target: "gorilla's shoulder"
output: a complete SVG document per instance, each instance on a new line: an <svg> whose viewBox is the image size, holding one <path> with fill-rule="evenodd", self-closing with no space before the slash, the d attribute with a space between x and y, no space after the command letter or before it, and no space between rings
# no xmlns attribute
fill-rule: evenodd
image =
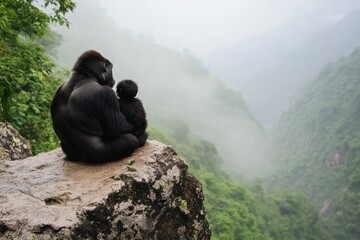
<svg viewBox="0 0 360 240"><path fill-rule="evenodd" d="M70 105L71 104L79 105L77 104L83 105L84 103L89 104L97 104L100 102L104 104L108 104L111 106L115 105L118 106L118 101L114 91L111 87L107 86L100 85L96 83L92 84L88 84L82 85L82 87L74 89L74 90L71 94L69 101Z"/></svg>
<svg viewBox="0 0 360 240"><path fill-rule="evenodd" d="M89 82L89 83L82 85L81 87L75 88L72 94L75 97L97 97L101 96L105 94L115 95L115 94L111 87L98 84L98 83L93 82Z"/></svg>

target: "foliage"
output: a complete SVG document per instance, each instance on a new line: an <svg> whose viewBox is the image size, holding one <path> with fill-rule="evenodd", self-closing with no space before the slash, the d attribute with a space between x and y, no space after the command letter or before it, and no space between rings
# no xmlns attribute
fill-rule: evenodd
<svg viewBox="0 0 360 240"><path fill-rule="evenodd" d="M169 121L177 125L168 124L169 129L164 128L160 130L152 127L149 128L149 133L150 139L155 139L174 146L179 155L189 163L190 171L201 181L205 197L205 205L207 212L207 218L210 224L212 231L212 239L257 239L261 240L274 239L301 239L305 240L320 239L332 239L325 237L324 229L315 209L303 195L286 192L280 192L269 194L264 192L261 182L250 187L235 183L230 178L221 168L222 159L217 155L216 147L211 143L193 136L188 132L188 142L179 141L175 138L178 132L169 130L175 128L179 123L178 119L177 121Z"/></svg>
<svg viewBox="0 0 360 240"><path fill-rule="evenodd" d="M65 13L73 10L75 6L74 2L67 0L47 0L43 1L23 0L2 0L0 4L0 84L1 114L0 121L6 121L13 125L24 137L30 140L34 153L36 153L53 148L57 145L57 140L53 133L49 113L49 108L52 97L56 89L60 82L60 79L54 71L55 65L52 60L48 57L46 51L50 51L54 44L55 35L49 31L48 26L51 22L69 25L68 21L64 18Z"/></svg>
<svg viewBox="0 0 360 240"><path fill-rule="evenodd" d="M307 197L301 194L292 192L282 191L265 194L261 193L262 197L257 196L257 201L261 200L260 204L260 211L263 222L263 229L267 236L271 237L271 239L286 239L309 240L321 239L322 240L330 240L332 239L326 231L323 222L319 219L317 211L313 204L311 204Z"/></svg>
<svg viewBox="0 0 360 240"><path fill-rule="evenodd" d="M360 221L359 202L359 194L360 138L360 124L358 120L360 116L359 106L360 100L360 49L358 49L348 57L341 59L337 62L325 66L316 79L309 83L305 89L301 92L289 110L282 118L277 130L276 139L279 149L277 157L277 163L279 170L269 185L281 188L286 186L308 194L317 205L321 215L326 220L330 232L337 239L360 239L360 233L357 226Z"/></svg>

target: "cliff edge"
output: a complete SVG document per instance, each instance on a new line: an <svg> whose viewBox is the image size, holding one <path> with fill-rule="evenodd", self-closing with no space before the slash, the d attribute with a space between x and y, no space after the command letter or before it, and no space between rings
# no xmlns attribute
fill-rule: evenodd
<svg viewBox="0 0 360 240"><path fill-rule="evenodd" d="M138 150L130 157L114 162L98 165L67 161L60 148L52 151L17 161L0 160L0 177L2 181L0 188L0 239L155 239L210 239L210 229L206 219L203 203L204 198L201 185L194 176L187 172L188 165L177 156L173 148L156 141L148 141L146 145Z"/></svg>

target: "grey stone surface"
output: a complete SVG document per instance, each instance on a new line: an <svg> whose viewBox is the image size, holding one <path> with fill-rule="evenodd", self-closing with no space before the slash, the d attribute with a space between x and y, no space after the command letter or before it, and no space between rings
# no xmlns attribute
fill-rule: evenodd
<svg viewBox="0 0 360 240"><path fill-rule="evenodd" d="M12 127L11 126L4 123L0 122L0 160L17 160L22 159L28 157L32 155L30 146L29 142L25 139Z"/></svg>
<svg viewBox="0 0 360 240"><path fill-rule="evenodd" d="M177 239L210 239L210 229L205 217L205 210L203 204L203 196L201 184L192 175L187 172L188 165L177 156L173 148L156 141L148 141L146 145L138 150L130 157L114 162L98 165L67 161L62 151L58 149L19 161L0 161L0 177L2 181L0 188L0 239Z"/></svg>

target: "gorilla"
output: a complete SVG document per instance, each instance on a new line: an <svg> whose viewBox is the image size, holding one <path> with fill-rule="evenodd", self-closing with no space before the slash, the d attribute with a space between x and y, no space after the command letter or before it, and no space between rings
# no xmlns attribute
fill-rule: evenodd
<svg viewBox="0 0 360 240"><path fill-rule="evenodd" d="M136 128L132 133L139 138L139 146L143 146L146 142L148 135L145 131L147 127L146 113L143 107L141 100L135 97L138 91L138 86L134 81L130 80L123 80L118 83L116 88L117 90L117 94L119 98L120 110L125 116L130 123Z"/></svg>
<svg viewBox="0 0 360 240"><path fill-rule="evenodd" d="M78 59L73 68L73 72L71 78L60 86L55 95L51 105L51 113L54 130L61 142L62 149L70 160L77 160L94 163L98 163L110 161L122 158L131 155L133 151L139 147L139 139L130 132L134 132L134 127L121 112L118 100L115 93L112 88L115 83L112 74L112 63L96 51L91 50L82 54Z"/></svg>

